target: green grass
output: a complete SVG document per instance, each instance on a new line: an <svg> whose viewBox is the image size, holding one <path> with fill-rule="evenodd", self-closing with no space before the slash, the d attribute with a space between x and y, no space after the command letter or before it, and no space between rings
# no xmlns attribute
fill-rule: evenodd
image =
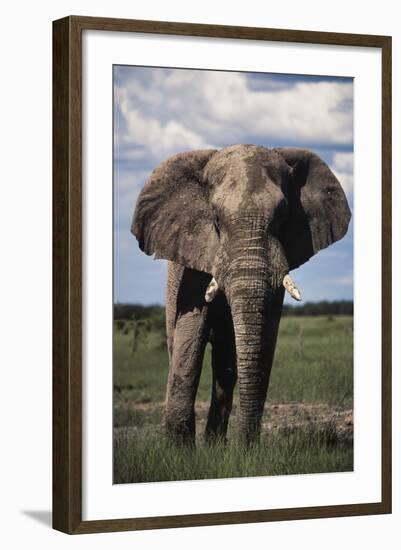
<svg viewBox="0 0 401 550"><path fill-rule="evenodd" d="M352 344L353 322L352 317L284 317L281 322L268 395L269 402L287 402L291 401L314 402L327 402L332 404L351 405L353 395ZM117 397L122 393L129 401L138 403L157 402L164 400L168 369L167 350L159 333L150 332L143 341L138 342L136 351L132 353L132 330L127 334L114 330L114 385ZM197 398L204 401L209 399L211 383L210 345L206 350L203 368Z"/></svg>
<svg viewBox="0 0 401 550"><path fill-rule="evenodd" d="M335 405L352 405L353 395L353 317L339 317L310 317L296 318L286 317L282 319L271 377L268 397L270 401L285 402L291 401L314 402L325 402Z"/></svg>
<svg viewBox="0 0 401 550"><path fill-rule="evenodd" d="M236 413L231 418L228 444L209 447L199 438L196 449L176 447L164 438L160 426L168 369L168 360L164 333L150 326L137 337L133 351L134 322L127 321L114 332L114 424L115 428L114 451L114 481L118 483L131 482L310 473L352 470L353 452L352 441L339 440L329 421L321 423L315 419L303 418L303 423L292 430L264 430L261 444L248 450L241 447L236 436ZM332 411L353 408L353 318L348 316L316 317L282 317L268 395L268 403L324 404ZM198 432L202 431L206 412L204 403L209 401L211 384L210 347L207 346L197 398L204 406L198 417ZM238 401L238 390L236 389L234 404Z"/></svg>
<svg viewBox="0 0 401 550"><path fill-rule="evenodd" d="M168 368L168 355L162 336L157 332L151 332L138 342L136 351L133 353L133 338L132 323L128 322L129 332L114 330L114 385L115 391L123 390L130 393L130 399L137 402L161 401L164 397Z"/></svg>
<svg viewBox="0 0 401 550"><path fill-rule="evenodd" d="M121 407L115 407L114 414L113 423L115 428L126 426L139 427L147 426L156 424L159 425L161 421L161 416L160 411L143 411L119 406Z"/></svg>
<svg viewBox="0 0 401 550"><path fill-rule="evenodd" d="M210 445L199 443L196 448L176 445L161 435L148 434L148 436L130 434L128 430L115 437L114 456L114 483L165 481L197 479L207 479L315 473L349 471L353 469L353 457L352 446L336 442L334 433L329 426L311 424L293 432L264 437L261 443L248 449L238 443L237 438L233 438L225 445L221 443Z"/></svg>

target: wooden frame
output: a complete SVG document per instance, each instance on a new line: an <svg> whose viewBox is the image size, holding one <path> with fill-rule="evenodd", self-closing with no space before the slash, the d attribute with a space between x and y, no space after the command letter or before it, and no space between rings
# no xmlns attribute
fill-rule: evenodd
<svg viewBox="0 0 401 550"><path fill-rule="evenodd" d="M71 534L208 525L229 524L391 513L391 37L259 28L239 27L71 16L53 22L53 282L53 528ZM82 521L81 506L82 484L82 391L81 383L82 291L82 268L81 163L81 32L86 29L143 33L229 38L368 47L381 49L382 55L382 216L383 220L382 251L382 497L380 502L302 508L215 513L178 516Z"/></svg>

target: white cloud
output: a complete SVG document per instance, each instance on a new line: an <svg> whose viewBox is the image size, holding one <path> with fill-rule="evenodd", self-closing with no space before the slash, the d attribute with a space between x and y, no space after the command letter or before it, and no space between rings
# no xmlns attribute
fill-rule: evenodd
<svg viewBox="0 0 401 550"><path fill-rule="evenodd" d="M219 78L219 73L211 73L204 93L209 100L209 116L222 125L237 129L244 133L281 140L286 139L310 142L347 143L352 140L352 120L347 112L344 112L339 108L343 101L352 98L352 84L320 82L310 83L301 82L290 88L275 90L251 91L247 86L246 78L242 75L233 73L223 79Z"/></svg>
<svg viewBox="0 0 401 550"><path fill-rule="evenodd" d="M353 193L354 184L353 169L353 152L336 152L333 156L332 168L336 176L340 182L345 192L350 199Z"/></svg>
<svg viewBox="0 0 401 550"><path fill-rule="evenodd" d="M124 146L134 146L130 151L129 148L127 157L133 160L137 160L149 155L159 157L167 156L179 150L186 149L194 149L207 147L207 144L201 136L185 126L178 120L172 119L163 124L158 118L154 118L144 115L137 107L137 101L133 101L129 96L126 90L120 90L118 95L120 112L124 116L125 122L125 132L121 134L117 133L117 141ZM135 146L139 147L139 151L135 149Z"/></svg>
<svg viewBox="0 0 401 550"><path fill-rule="evenodd" d="M333 156L333 162L337 170L349 174L353 173L353 152L336 152Z"/></svg>
<svg viewBox="0 0 401 550"><path fill-rule="evenodd" d="M115 87L115 102L122 120L117 126L116 142L124 144L127 158L138 159L148 155L159 159L180 150L218 146L251 141L258 143L269 141L309 144L348 144L352 142L352 83L346 81L298 82L282 87L253 88L245 74L232 72L128 68Z"/></svg>
<svg viewBox="0 0 401 550"><path fill-rule="evenodd" d="M119 193L129 192L133 189L139 190L141 189L146 178L148 177L149 173L147 170L117 170L115 175L118 180L119 188Z"/></svg>

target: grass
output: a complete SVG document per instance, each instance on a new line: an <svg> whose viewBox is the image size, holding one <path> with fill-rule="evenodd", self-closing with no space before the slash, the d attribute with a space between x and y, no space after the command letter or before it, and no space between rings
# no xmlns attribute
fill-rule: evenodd
<svg viewBox="0 0 401 550"><path fill-rule="evenodd" d="M194 448L177 446L162 435L149 434L145 437L131 434L129 430L123 431L115 438L114 457L114 479L116 483L163 481L244 477L350 471L353 467L353 455L352 446L336 441L336 435L330 426L309 424L303 428L290 432L264 437L261 443L248 449L241 445L236 438L231 438L227 444L219 443L213 445L201 444Z"/></svg>
<svg viewBox="0 0 401 550"><path fill-rule="evenodd" d="M353 352L352 345L353 317L337 317L284 317L281 322L268 396L269 401L278 402L298 401L307 402L321 401L335 404L352 405L353 387L352 360ZM168 358L163 339L159 333L151 332L138 345L136 351L132 353L132 332L114 331L114 385L117 399L121 393L132 402L144 403L162 401L164 397L168 370ZM209 344L206 350L204 364L197 397L201 401L209 399L211 386L210 349Z"/></svg>
<svg viewBox="0 0 401 550"><path fill-rule="evenodd" d="M178 448L164 438L160 426L168 369L168 361L164 335L161 331L150 328L137 337L133 351L134 322L126 321L114 334L114 483L270 475L294 474L353 470L353 441L339 439L328 412L323 419L309 418L307 414L291 429L287 429L299 415L288 419L280 428L272 430L267 424L267 415L261 443L248 451L241 447L236 436L236 413L231 417L228 444L209 447L200 437L196 449ZM268 404L297 403L295 408L310 404L324 404L328 411L351 410L353 399L353 377L352 356L353 318L348 316L316 317L282 317L268 395ZM198 430L201 437L211 385L210 350L207 346L197 399L203 407L198 416ZM237 389L233 403L238 401Z"/></svg>
<svg viewBox="0 0 401 550"><path fill-rule="evenodd" d="M342 317L323 317L283 318L280 329L269 389L269 400L281 402L295 401L310 402L325 402L335 405L352 405L353 395L353 317Z"/></svg>

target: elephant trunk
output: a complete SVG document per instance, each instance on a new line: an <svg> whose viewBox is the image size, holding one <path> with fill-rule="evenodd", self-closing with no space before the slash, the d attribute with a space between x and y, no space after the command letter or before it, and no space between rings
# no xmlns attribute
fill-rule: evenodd
<svg viewBox="0 0 401 550"><path fill-rule="evenodd" d="M281 314L284 291L282 284L282 274L286 268L280 244L266 234L265 226L255 223L245 229L241 227L241 236L237 241L236 250L231 263L227 289L227 293L232 313L236 344L240 414L240 430L246 442L250 443L259 437L265 400L267 392Z"/></svg>

